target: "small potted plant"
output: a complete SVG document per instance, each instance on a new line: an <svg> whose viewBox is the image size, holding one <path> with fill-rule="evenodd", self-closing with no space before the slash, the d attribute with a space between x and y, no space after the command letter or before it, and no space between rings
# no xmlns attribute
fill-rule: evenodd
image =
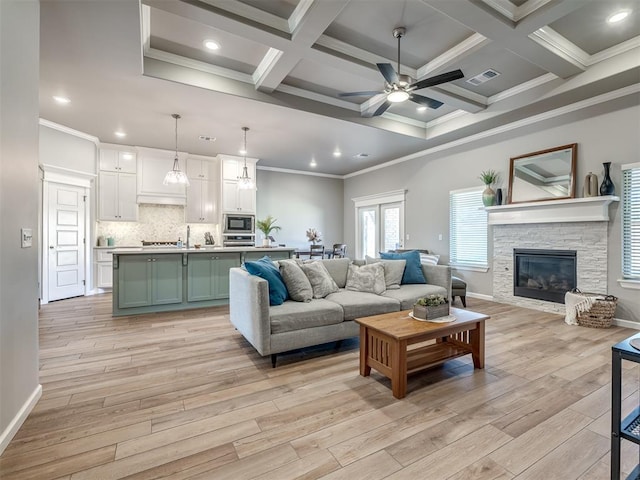
<svg viewBox="0 0 640 480"><path fill-rule="evenodd" d="M449 315L449 305L447 300L444 296L437 294L434 294L418 299L413 308L413 314L414 318L423 319L427 320Z"/></svg>
<svg viewBox="0 0 640 480"><path fill-rule="evenodd" d="M256 226L264 235L263 246L268 247L270 246L270 241L269 236L273 231L277 231L282 230L280 226L275 225L276 219L269 215L263 220L256 221Z"/></svg>
<svg viewBox="0 0 640 480"><path fill-rule="evenodd" d="M484 206L492 206L496 204L496 196L495 191L490 187L498 181L499 174L494 170L490 169L482 172L479 177L486 186L482 196Z"/></svg>

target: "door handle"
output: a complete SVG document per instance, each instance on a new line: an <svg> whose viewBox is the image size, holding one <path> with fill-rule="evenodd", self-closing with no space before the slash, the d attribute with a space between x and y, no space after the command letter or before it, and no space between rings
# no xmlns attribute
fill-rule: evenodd
<svg viewBox="0 0 640 480"><path fill-rule="evenodd" d="M53 249L54 249L54 246L51 246L48 248Z"/></svg>

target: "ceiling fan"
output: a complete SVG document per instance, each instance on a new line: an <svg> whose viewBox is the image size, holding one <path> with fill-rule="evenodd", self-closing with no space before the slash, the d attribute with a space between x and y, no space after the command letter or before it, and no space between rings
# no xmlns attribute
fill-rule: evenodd
<svg viewBox="0 0 640 480"><path fill-rule="evenodd" d="M390 63L378 63L377 67L385 79L385 87L383 91L367 91L340 93L339 97L360 96L376 96L371 99L373 107L363 112L363 116L370 117L382 115L393 103L399 103L409 100L433 109L439 108L444 103L431 98L413 93L413 91L453 81L465 77L460 69L430 77L413 83L411 77L400 74L400 43L407 30L403 27L393 29L393 35L398 41L398 67L397 72Z"/></svg>

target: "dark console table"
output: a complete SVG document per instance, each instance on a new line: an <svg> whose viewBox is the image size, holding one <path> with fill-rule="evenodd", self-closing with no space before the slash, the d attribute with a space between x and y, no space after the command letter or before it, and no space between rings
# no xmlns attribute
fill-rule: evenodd
<svg viewBox="0 0 640 480"><path fill-rule="evenodd" d="M622 360L628 360L636 363L640 363L640 351L630 344L631 340L640 339L640 333L626 339L612 347L612 406L611 411L612 417L611 426L612 430L611 441L611 480L618 480L620 477L620 448L621 440L624 439L640 445L640 405L633 410L624 420L621 417L621 407L622 399L621 390ZM640 478L640 462L626 479L633 480Z"/></svg>

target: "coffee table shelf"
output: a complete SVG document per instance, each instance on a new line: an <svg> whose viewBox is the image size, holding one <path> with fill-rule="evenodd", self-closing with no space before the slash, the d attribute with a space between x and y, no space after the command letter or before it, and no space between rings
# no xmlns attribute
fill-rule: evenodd
<svg viewBox="0 0 640 480"><path fill-rule="evenodd" d="M452 344L448 343L438 343L418 348L407 352L407 374L409 374L435 366L444 363L445 361L472 353L470 349Z"/></svg>

